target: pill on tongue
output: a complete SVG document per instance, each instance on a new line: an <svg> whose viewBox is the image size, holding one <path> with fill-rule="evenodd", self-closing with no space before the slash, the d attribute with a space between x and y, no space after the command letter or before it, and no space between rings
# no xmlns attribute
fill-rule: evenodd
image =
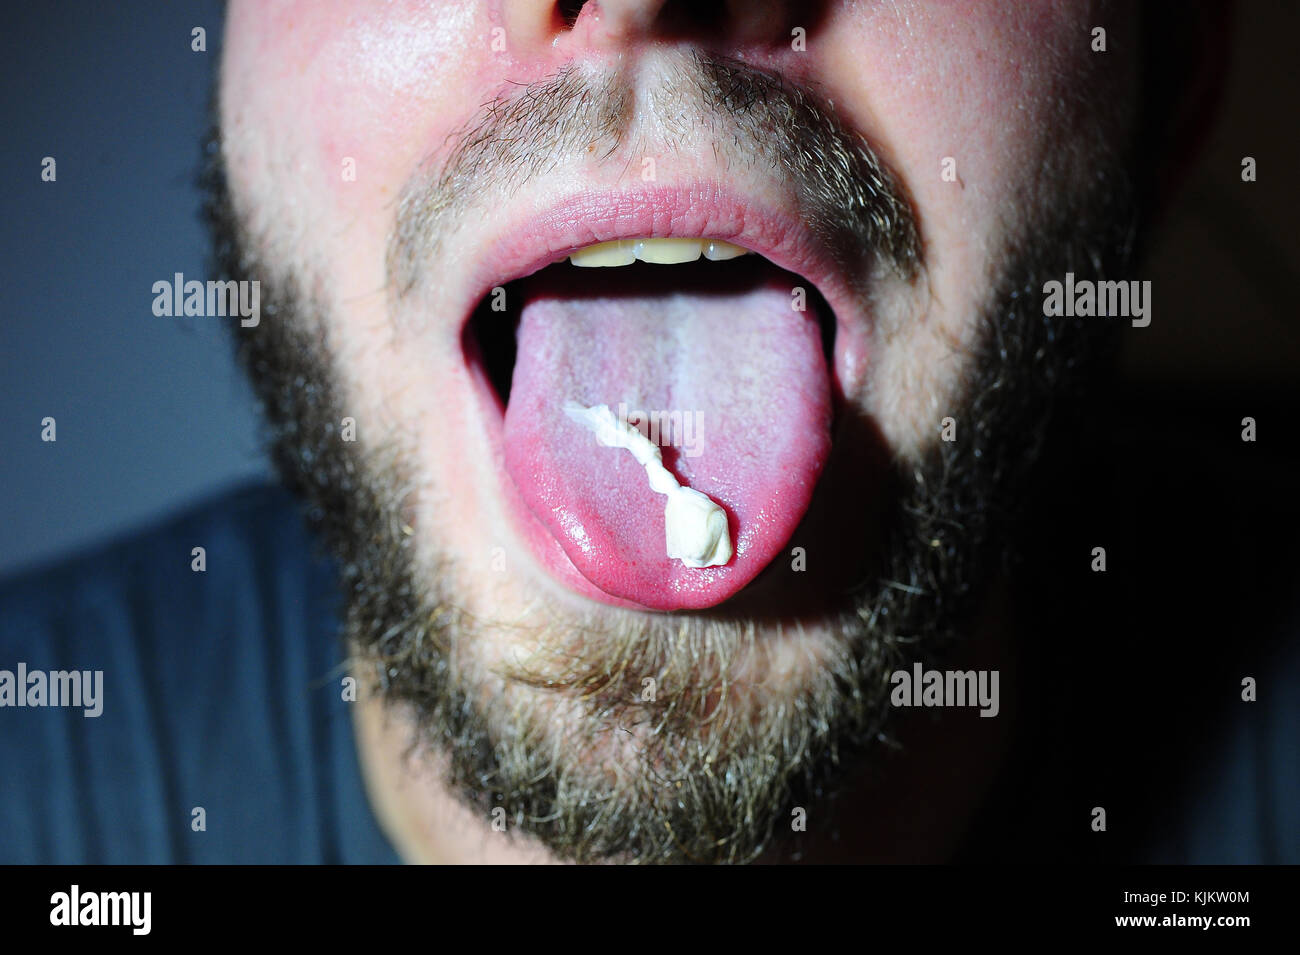
<svg viewBox="0 0 1300 955"><path fill-rule="evenodd" d="M667 498L665 508L666 553L669 558L679 560L688 567L697 568L726 565L733 555L726 514L718 504L697 490L681 485L664 466L660 449L629 423L619 421L607 405L587 407L569 400L564 407L566 416L593 432L599 445L629 450L641 466L645 468L651 489Z"/></svg>
<svg viewBox="0 0 1300 955"><path fill-rule="evenodd" d="M521 283L516 360L503 422L502 464L531 519L530 536L539 557L565 578L575 574L604 595L656 611L696 610L716 606L741 591L777 557L805 514L830 447L831 387L818 313L792 309L792 290L804 281L753 255L730 262L580 270L567 266L545 269ZM662 421L656 445L673 477L723 510L733 553L724 564L696 568L664 553L672 528L697 525L676 513L704 503L692 494L658 495L649 485L647 471L628 451L600 447L589 428L563 413L570 400L585 408L625 404ZM679 548L698 555L704 546Z"/></svg>

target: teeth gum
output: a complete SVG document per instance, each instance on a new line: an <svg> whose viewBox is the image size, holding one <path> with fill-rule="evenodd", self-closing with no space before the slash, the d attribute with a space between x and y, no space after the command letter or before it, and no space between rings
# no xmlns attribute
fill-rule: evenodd
<svg viewBox="0 0 1300 955"><path fill-rule="evenodd" d="M563 408L567 416L594 434L601 446L627 449L645 469L652 490L666 497L665 514L666 553L669 558L679 560L688 567L701 568L727 564L733 555L726 514L718 504L701 492L680 484L663 465L661 450L631 424L621 423L607 405L587 407L569 400Z"/></svg>
<svg viewBox="0 0 1300 955"><path fill-rule="evenodd" d="M749 254L749 250L726 241L704 238L646 238L614 240L595 244L573 252L569 257L571 264L581 267L616 267L630 265L636 261L658 264L679 264L694 261L702 256L711 261L722 261Z"/></svg>

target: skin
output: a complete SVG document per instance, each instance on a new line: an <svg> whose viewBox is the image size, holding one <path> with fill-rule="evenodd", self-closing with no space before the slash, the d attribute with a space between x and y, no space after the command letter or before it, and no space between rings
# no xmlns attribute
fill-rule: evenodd
<svg viewBox="0 0 1300 955"><path fill-rule="evenodd" d="M537 83L572 61L621 62L652 87L658 57L673 49L699 47L778 72L793 84L817 89L847 127L867 137L911 195L924 243L925 271L920 281L884 284L873 312L850 315L833 358L847 400L876 422L893 457L906 465L935 442L939 420L957 403L987 296L1009 236L1033 223L1054 198L1045 165L1067 177L1131 132L1124 91L1133 84L1134 64L1116 40L1102 67L1090 47L1092 26L1105 22L1113 37L1132 35L1134 11L1083 3L831 2L813 14L791 12L781 3L729 3L715 28L704 30L671 18L661 2L588 2L571 30L550 3L506 0L327 4L236 0L230 5L221 77L222 124L231 192L263 260L307 279L323 305L348 407L366 447L397 439L413 450L412 469L423 478L412 516L418 557L432 565L435 548L455 557L463 605L523 618L539 592L562 604L582 601L533 562L506 513L461 350L460 330L475 293L467 277L485 268L484 250L523 220L582 189L640 185L637 156L566 157L558 169L512 196L486 197L427 269L439 292L417 323L398 321L386 291L385 253L398 193L422 165L447 155L449 134L477 117L480 105L513 83ZM407 729L369 699L356 707L362 760L378 815L402 854L413 861L546 861L540 847L493 837L489 824L450 798L432 770L407 768L401 760ZM667 150L652 134L647 141L661 187L722 179L707 142ZM876 806L915 805L924 774L915 767L960 749L962 736L923 731L888 794L870 796ZM929 853L941 858L957 832L979 784L930 808L942 819ZM742 193L773 205L783 202L782 182L758 168L727 180ZM498 634L474 649L486 659L508 655L511 638ZM512 555L511 574L486 572L494 546ZM793 26L806 28L806 50L791 49ZM956 159L956 183L940 177L944 157ZM355 180L343 176L346 158L355 162ZM991 760L1002 743L983 742Z"/></svg>

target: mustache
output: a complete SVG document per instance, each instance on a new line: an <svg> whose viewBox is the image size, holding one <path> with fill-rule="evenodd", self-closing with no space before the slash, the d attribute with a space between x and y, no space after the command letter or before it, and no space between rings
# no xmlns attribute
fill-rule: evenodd
<svg viewBox="0 0 1300 955"><path fill-rule="evenodd" d="M427 159L402 190L386 252L389 291L401 300L421 282L457 224L482 203L498 204L532 181L576 160L630 164L634 156L704 147L711 148L722 169L765 166L790 188L798 214L848 277L864 276L873 268L885 268L911 281L925 264L915 207L902 181L864 137L841 124L828 101L773 74L744 63L698 52L666 54L655 84L638 97L637 81L629 67L600 69L569 64L547 79L507 90L483 105L476 116L446 139L452 148L442 160Z"/></svg>

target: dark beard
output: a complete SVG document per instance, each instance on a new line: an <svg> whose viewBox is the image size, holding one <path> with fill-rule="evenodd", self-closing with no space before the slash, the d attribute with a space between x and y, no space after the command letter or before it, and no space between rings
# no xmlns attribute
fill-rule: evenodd
<svg viewBox="0 0 1300 955"><path fill-rule="evenodd" d="M342 566L344 631L355 674L368 679L388 706L411 715L418 730L412 744L447 756L449 786L488 820L499 806L514 828L534 836L561 859L583 860L748 862L770 846L792 806L819 802L845 765L863 758L886 724L890 673L917 660L933 663L969 626L982 593L1013 551L1016 509L1059 405L1082 400L1115 341L1114 320L1044 318L1040 290L1047 279L1123 277L1135 230L1132 197L1121 175L1096 175L1077 196L1053 195L1052 213L1005 255L1004 277L984 313L982 342L957 419L958 441L936 441L921 465L893 471L878 577L822 616L836 634L823 665L794 702L775 711L758 695L727 694L730 672L740 655L761 672L767 659L742 637L755 621L726 613L643 615L595 612L589 621L567 620L542 635L548 652L534 668L507 672L479 670L457 655L479 626L414 558L407 528L413 525L402 448L369 448L340 439L341 404L333 355L316 330L328 326L299 281L257 261L234 213L215 136L207 181L215 253L221 277L262 281L263 319L259 328L239 331L238 352L267 414L275 465ZM557 700L570 704L581 693L581 714L558 742L548 730ZM508 686L514 694L486 713L480 705L485 687L499 694ZM661 688L653 701L642 698L647 675ZM601 763L626 760L617 775Z"/></svg>

